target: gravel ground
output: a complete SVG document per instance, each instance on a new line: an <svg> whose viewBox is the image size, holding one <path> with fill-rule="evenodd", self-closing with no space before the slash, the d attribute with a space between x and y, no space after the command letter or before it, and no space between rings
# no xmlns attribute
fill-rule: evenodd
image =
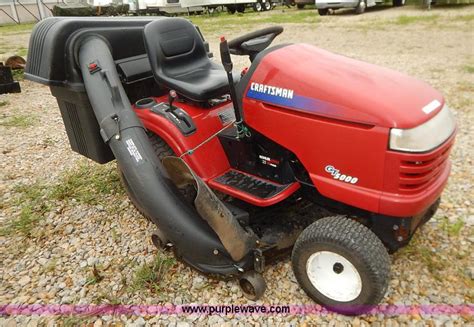
<svg viewBox="0 0 474 327"><path fill-rule="evenodd" d="M90 303L131 304L201 303L216 304L248 304L236 283L208 279L173 259L170 253L157 251L148 239L153 228L130 204L119 183L114 164L98 166L70 151L57 104L46 88L23 80L22 94L0 95L0 226L0 304L86 304ZM458 137L452 155L452 174L439 210L433 219L420 229L410 245L392 256L393 265L390 286L383 303L398 305L457 305L473 303L474 269L473 259L474 225L472 161L474 148L474 113L471 109L474 89L474 7L452 8L427 12L410 7L398 9L374 10L360 16L345 14L318 19L316 23L285 24L286 31L277 42L306 42L349 56L402 71L426 81L442 92L455 113L459 126ZM141 326L154 324L187 326L193 324L208 325L263 324L353 326L381 325L454 326L474 323L471 311L455 315L427 315L415 311L396 316L369 315L353 318L332 314L318 315L246 316L173 316L137 317L133 316L73 317L20 316L0 318L0 325L69 325L88 324L98 326L110 323ZM258 304L312 304L296 283L288 258L277 264L268 267L264 275L268 283L268 290ZM140 283L138 279L155 260L163 269L154 284ZM217 36L222 32L211 29L212 19L206 19L204 30L213 50L217 51ZM4 42L10 39L27 41L28 36L4 33L1 37ZM233 26L228 38L247 30L244 26Z"/></svg>

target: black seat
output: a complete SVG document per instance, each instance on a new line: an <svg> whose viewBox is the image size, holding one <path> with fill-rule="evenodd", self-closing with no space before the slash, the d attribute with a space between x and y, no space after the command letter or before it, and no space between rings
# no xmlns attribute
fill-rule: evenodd
<svg viewBox="0 0 474 327"><path fill-rule="evenodd" d="M165 18L148 23L144 29L144 39L146 48L154 76L157 82L170 89L174 89L180 94L194 101L201 102L224 95L230 91L226 73L221 65L213 62L209 59L201 36L194 25L184 18Z"/></svg>

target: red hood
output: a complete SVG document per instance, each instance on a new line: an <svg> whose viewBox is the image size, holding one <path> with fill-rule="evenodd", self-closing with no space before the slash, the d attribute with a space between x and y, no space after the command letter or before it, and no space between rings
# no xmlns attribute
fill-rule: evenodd
<svg viewBox="0 0 474 327"><path fill-rule="evenodd" d="M358 122L387 127L412 128L428 120L438 112L444 104L444 99L441 94L426 83L392 70L339 55L305 44L295 44L275 50L264 56L253 73L246 91L245 96L286 108L348 121ZM431 111L422 109L432 102ZM280 88L284 89L283 98ZM279 88L281 93L274 94Z"/></svg>

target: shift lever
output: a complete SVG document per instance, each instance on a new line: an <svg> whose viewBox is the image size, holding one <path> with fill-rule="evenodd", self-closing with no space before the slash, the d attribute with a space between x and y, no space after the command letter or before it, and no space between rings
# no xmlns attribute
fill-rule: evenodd
<svg viewBox="0 0 474 327"><path fill-rule="evenodd" d="M177 108L173 106L173 102L176 100L177 96L177 94L175 90L170 90L168 94L168 102L169 108L165 111L173 111Z"/></svg>

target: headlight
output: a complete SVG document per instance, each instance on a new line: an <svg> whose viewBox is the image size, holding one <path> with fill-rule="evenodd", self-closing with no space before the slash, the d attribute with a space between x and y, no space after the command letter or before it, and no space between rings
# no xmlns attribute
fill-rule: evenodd
<svg viewBox="0 0 474 327"><path fill-rule="evenodd" d="M424 152L429 151L439 146L451 136L456 127L456 123L453 114L446 104L439 113L431 119L423 124L411 129L402 129L392 128L390 132L390 140L389 145L390 149L395 150L409 152Z"/></svg>

